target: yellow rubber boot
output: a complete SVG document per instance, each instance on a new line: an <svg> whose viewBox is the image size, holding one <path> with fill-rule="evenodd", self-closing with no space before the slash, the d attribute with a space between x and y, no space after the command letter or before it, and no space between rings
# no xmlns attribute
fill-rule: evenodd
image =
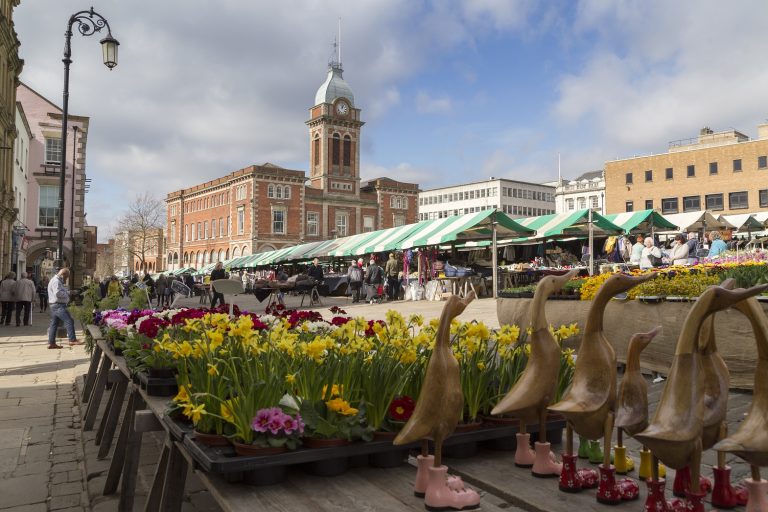
<svg viewBox="0 0 768 512"><path fill-rule="evenodd" d="M627 474L626 447L624 446L614 446L614 464L617 474Z"/></svg>
<svg viewBox="0 0 768 512"><path fill-rule="evenodd" d="M640 465L639 469L638 476L641 481L651 478L652 474L652 453L648 449L644 449L640 451Z"/></svg>

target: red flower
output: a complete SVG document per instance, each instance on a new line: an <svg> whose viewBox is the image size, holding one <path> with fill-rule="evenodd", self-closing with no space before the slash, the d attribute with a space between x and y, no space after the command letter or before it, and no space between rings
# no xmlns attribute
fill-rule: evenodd
<svg viewBox="0 0 768 512"><path fill-rule="evenodd" d="M389 415L392 420L397 421L408 421L414 411L415 403L411 397L404 395L393 400L389 408Z"/></svg>
<svg viewBox="0 0 768 512"><path fill-rule="evenodd" d="M335 326L340 326L345 324L351 320L349 317L338 316L334 316L336 317L333 317L330 323Z"/></svg>
<svg viewBox="0 0 768 512"><path fill-rule="evenodd" d="M330 312L334 314L335 315L341 315L346 314L346 311L341 308L337 306L331 306L333 307L329 308Z"/></svg>

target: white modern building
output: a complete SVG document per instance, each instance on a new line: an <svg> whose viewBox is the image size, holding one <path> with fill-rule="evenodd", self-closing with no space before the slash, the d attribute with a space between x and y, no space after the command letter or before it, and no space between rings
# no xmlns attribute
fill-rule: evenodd
<svg viewBox="0 0 768 512"><path fill-rule="evenodd" d="M15 117L15 126L17 135L13 148L13 185L14 203L16 211L16 217L13 228L11 267L19 275L26 270L27 266L25 233L28 225L27 210L28 168L29 150L32 134L23 109L20 102L16 102Z"/></svg>
<svg viewBox="0 0 768 512"><path fill-rule="evenodd" d="M555 213L555 203L554 199L555 187L545 185L491 177L489 180L426 190L419 193L418 220L425 220L441 218L496 208L512 217L527 217Z"/></svg>
<svg viewBox="0 0 768 512"><path fill-rule="evenodd" d="M602 214L606 213L605 208L605 177L603 169L584 173L575 179L570 181L561 179L557 185L555 195L555 208L557 213L562 213L589 208L598 211Z"/></svg>

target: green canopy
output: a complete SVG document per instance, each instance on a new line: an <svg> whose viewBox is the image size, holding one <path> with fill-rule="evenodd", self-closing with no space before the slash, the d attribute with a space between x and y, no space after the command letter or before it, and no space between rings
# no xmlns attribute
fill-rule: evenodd
<svg viewBox="0 0 768 512"><path fill-rule="evenodd" d="M354 254L355 249L360 246L375 238L378 232L371 231L351 236L346 238L345 242L330 251L328 256L342 257Z"/></svg>
<svg viewBox="0 0 768 512"><path fill-rule="evenodd" d="M423 222L413 224L409 224L397 227L377 231L372 234L376 235L370 238L350 251L350 254L358 255L402 249L401 244L402 240L408 236L421 226Z"/></svg>
<svg viewBox="0 0 768 512"><path fill-rule="evenodd" d="M497 236L511 237L534 233L533 229L523 226L503 213L495 210L491 209L473 213L425 221L416 225L416 229L400 242L400 248L404 249L427 246L437 245L450 242L482 239L489 240L492 235L492 220L495 216Z"/></svg>
<svg viewBox="0 0 768 512"><path fill-rule="evenodd" d="M668 220L655 210L650 209L639 211L605 215L605 218L621 228L627 233L637 230L638 231L648 232L658 228L669 230L677 229L677 226Z"/></svg>
<svg viewBox="0 0 768 512"><path fill-rule="evenodd" d="M553 239L588 235L590 230L589 217L591 211L587 209L570 212L525 218L516 220L520 225L535 230L535 235L511 241L515 242L523 242L540 239ZM592 233L599 236L618 234L622 232L622 228L616 225L598 213L592 211Z"/></svg>

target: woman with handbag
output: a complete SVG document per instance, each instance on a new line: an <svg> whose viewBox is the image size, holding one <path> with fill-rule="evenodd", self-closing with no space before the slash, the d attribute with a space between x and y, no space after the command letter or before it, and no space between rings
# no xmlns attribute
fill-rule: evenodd
<svg viewBox="0 0 768 512"><path fill-rule="evenodd" d="M640 263L640 269L648 269L662 265L662 254L660 249L654 245L654 241L652 237L646 237L644 240L644 247L641 254Z"/></svg>

